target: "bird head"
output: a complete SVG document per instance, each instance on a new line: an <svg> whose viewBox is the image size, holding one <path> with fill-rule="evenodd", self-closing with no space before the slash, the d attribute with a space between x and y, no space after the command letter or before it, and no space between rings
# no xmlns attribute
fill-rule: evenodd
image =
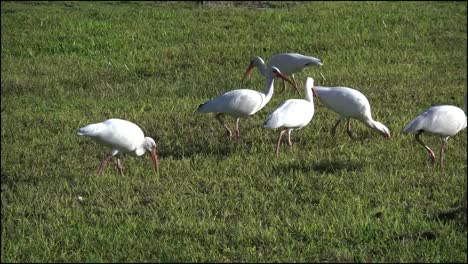
<svg viewBox="0 0 468 264"><path fill-rule="evenodd" d="M389 130L386 126L379 122L375 121L376 129L387 139L391 139L390 131Z"/></svg>
<svg viewBox="0 0 468 264"><path fill-rule="evenodd" d="M148 137L145 137L143 144L143 147L145 150L150 152L154 167L154 168L157 173L158 169L158 161L157 154L156 150L157 146L155 142L152 138Z"/></svg>
<svg viewBox="0 0 468 264"><path fill-rule="evenodd" d="M313 87L314 85L314 79L310 77L306 77L305 80L305 88L306 90L311 89L314 94L315 94Z"/></svg>
<svg viewBox="0 0 468 264"><path fill-rule="evenodd" d="M288 77L281 73L281 72L278 68L273 66L268 69L266 78L274 78L279 77L288 82L294 87L296 91L300 94L295 83L292 82Z"/></svg>
<svg viewBox="0 0 468 264"><path fill-rule="evenodd" d="M249 75L251 71L254 67L258 67L265 64L263 59L261 57L257 56L256 56L252 58L248 67L244 74L242 79L241 82L243 82L245 78Z"/></svg>

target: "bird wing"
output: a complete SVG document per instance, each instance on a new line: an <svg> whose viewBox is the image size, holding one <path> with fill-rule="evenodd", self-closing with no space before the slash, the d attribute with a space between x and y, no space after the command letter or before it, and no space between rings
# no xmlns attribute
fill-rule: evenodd
<svg viewBox="0 0 468 264"><path fill-rule="evenodd" d="M339 114L341 116L345 118L350 117L360 119L365 116L371 117L371 111L369 102L365 96L360 92L356 90L346 87L322 87L318 86L314 88L318 96L319 100L328 108Z"/></svg>
<svg viewBox="0 0 468 264"><path fill-rule="evenodd" d="M280 127L288 127L293 128L302 127L308 124L312 118L314 113L314 109L310 102L302 99L290 99L285 101L276 107L266 118L262 126L266 128L270 128L274 129Z"/></svg>
<svg viewBox="0 0 468 264"><path fill-rule="evenodd" d="M197 111L203 113L215 112L220 113L224 113L235 116L242 116L251 115L260 110L264 102L265 98L262 93L254 90L246 89L239 89L227 92L204 103L200 105Z"/></svg>
<svg viewBox="0 0 468 264"><path fill-rule="evenodd" d="M141 129L136 125L130 122L125 120L115 119L110 119L103 122L89 125L79 129L77 133L79 135L89 136L101 144L112 148L121 152L129 152L134 150L139 147L142 143L144 139L144 135Z"/></svg>
<svg viewBox="0 0 468 264"><path fill-rule="evenodd" d="M466 116L463 111L463 110L457 107L449 105L432 106L416 117L406 125L402 132L407 133L416 132L422 130L430 133L443 136L450 136L454 135L466 127Z"/></svg>
<svg viewBox="0 0 468 264"><path fill-rule="evenodd" d="M285 54L280 54L270 57L269 62L268 61L270 67L273 66L277 67L282 73L288 76L295 73L302 71L305 67L309 66L322 65L322 63L320 59L296 53L283 53Z"/></svg>

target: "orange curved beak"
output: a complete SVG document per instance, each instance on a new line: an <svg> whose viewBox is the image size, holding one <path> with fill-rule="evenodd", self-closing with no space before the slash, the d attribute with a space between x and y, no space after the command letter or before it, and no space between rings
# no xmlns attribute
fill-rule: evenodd
<svg viewBox="0 0 468 264"><path fill-rule="evenodd" d="M254 67L252 64L250 64L244 74L242 78L241 82L243 82L245 78L249 75L251 71Z"/></svg>
<svg viewBox="0 0 468 264"><path fill-rule="evenodd" d="M312 92L315 97L318 97L314 88L311 88Z"/></svg>
<svg viewBox="0 0 468 264"><path fill-rule="evenodd" d="M158 172L158 160L157 156L156 149L155 147L154 149L152 149L150 153L151 153L151 159L152 159L155 171Z"/></svg>
<svg viewBox="0 0 468 264"><path fill-rule="evenodd" d="M391 137L389 133L386 133L385 137L387 140L391 139Z"/></svg>
<svg viewBox="0 0 468 264"><path fill-rule="evenodd" d="M276 72L276 77L279 77L288 82L292 85L298 94L300 94L299 90L298 89L296 84L291 81L288 77L279 72Z"/></svg>

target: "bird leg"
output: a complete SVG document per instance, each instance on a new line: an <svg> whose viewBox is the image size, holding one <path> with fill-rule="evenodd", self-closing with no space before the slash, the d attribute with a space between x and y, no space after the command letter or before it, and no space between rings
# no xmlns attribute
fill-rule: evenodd
<svg viewBox="0 0 468 264"><path fill-rule="evenodd" d="M120 176L124 177L122 176L124 176L123 174L123 170L120 159L118 157L116 162L117 166Z"/></svg>
<svg viewBox="0 0 468 264"><path fill-rule="evenodd" d="M350 138L353 139L353 136L351 131L350 118L348 118L347 121L347 133Z"/></svg>
<svg viewBox="0 0 468 264"><path fill-rule="evenodd" d="M416 141L421 145L427 150L432 163L433 166L435 163L435 156L433 151L426 145L425 145L419 137L419 135L423 132L421 131L419 132L415 135L415 137Z"/></svg>
<svg viewBox="0 0 468 264"><path fill-rule="evenodd" d="M443 137L442 140L443 145L445 142L444 150L444 154L448 149L448 141L447 140L449 139L446 140L445 141Z"/></svg>
<svg viewBox="0 0 468 264"><path fill-rule="evenodd" d="M221 118L222 115L223 117L223 113L217 113L215 117L226 130L226 137L230 140L232 136L232 132L231 131L224 122Z"/></svg>
<svg viewBox="0 0 468 264"><path fill-rule="evenodd" d="M283 93L286 89L286 84L284 79L282 80L283 88L280 93Z"/></svg>
<svg viewBox="0 0 468 264"><path fill-rule="evenodd" d="M443 167L444 165L444 156L445 152L447 149L447 139L442 139L442 144L440 152L440 166Z"/></svg>
<svg viewBox="0 0 468 264"><path fill-rule="evenodd" d="M292 146L292 144L290 136L291 136L292 129L289 129L288 132L288 144L291 148Z"/></svg>
<svg viewBox="0 0 468 264"><path fill-rule="evenodd" d="M339 118L334 125L331 130L331 134L333 137L336 133L336 130L338 126L342 120L343 119Z"/></svg>
<svg viewBox="0 0 468 264"><path fill-rule="evenodd" d="M301 94L300 92L296 87L298 87L298 83L295 78L293 73L291 76L292 77L292 81L293 81L295 85L294 89L295 87L295 91L294 94L298 93L300 96Z"/></svg>
<svg viewBox="0 0 468 264"><path fill-rule="evenodd" d="M280 132L276 146L276 154L280 153L279 152L280 145L281 143L281 139L283 135L286 131L285 129L283 130L280 131Z"/></svg>
<svg viewBox="0 0 468 264"><path fill-rule="evenodd" d="M98 170L97 176L101 176L102 172L104 168L108 162L112 157L112 153L110 151L104 158L104 159L101 164Z"/></svg>
<svg viewBox="0 0 468 264"><path fill-rule="evenodd" d="M238 118L237 117L236 122L235 137L236 141L239 140L240 136L239 125L240 118Z"/></svg>

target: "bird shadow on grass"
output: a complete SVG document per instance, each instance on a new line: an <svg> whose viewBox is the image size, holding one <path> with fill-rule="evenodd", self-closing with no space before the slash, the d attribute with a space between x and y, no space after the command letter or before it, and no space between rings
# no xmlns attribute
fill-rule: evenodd
<svg viewBox="0 0 468 264"><path fill-rule="evenodd" d="M306 173L314 172L323 173L335 173L341 171L361 171L363 167L362 163L353 162L349 161L331 161L325 160L323 161L313 162L308 162L296 161L290 164L280 164L275 166L275 171L282 172L290 172L291 170L295 170L300 171Z"/></svg>

